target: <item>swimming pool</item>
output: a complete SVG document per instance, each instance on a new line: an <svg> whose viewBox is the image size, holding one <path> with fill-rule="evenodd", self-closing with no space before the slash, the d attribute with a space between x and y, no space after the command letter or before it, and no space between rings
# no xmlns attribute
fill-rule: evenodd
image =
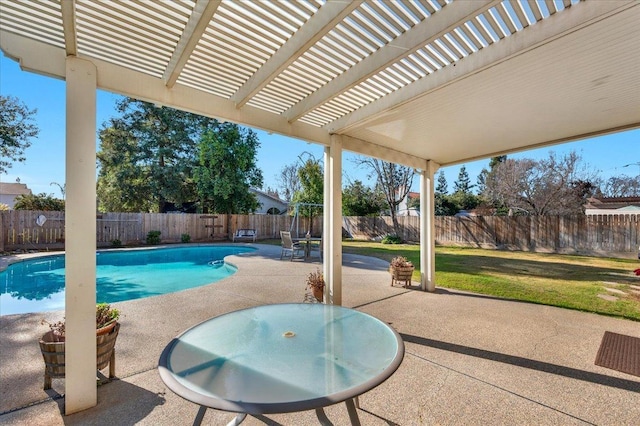
<svg viewBox="0 0 640 426"><path fill-rule="evenodd" d="M96 255L97 268L96 295L97 301L108 303L141 298L169 293L213 283L234 274L237 268L224 262L224 257L256 250L249 247L219 246L190 246L139 250L99 251ZM57 310L62 310L65 306L65 255L54 255L25 260L11 265L0 273L0 315Z"/></svg>

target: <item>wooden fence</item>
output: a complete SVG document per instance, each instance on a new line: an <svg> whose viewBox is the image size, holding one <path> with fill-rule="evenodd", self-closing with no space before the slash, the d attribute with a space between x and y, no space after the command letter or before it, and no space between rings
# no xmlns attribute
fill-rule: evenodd
<svg viewBox="0 0 640 426"><path fill-rule="evenodd" d="M575 216L460 217L435 217L435 239L437 244L534 251L601 253L636 253L640 244L640 215L606 215L586 217L586 215ZM117 240L126 245L140 245L145 243L147 234L151 231L161 231L161 242L180 242L183 234L188 234L192 242L200 242L229 240L235 229L252 228L257 230L258 239L279 238L279 230L293 230L303 234L310 228L314 237L322 234L322 217L314 218L312 226L305 217L298 220L286 215L224 215L133 213L103 213L96 216L97 227L96 236L98 247L110 246ZM64 212L20 211L0 211L0 251L22 249L59 249L64 247ZM344 234L357 239L375 240L394 232L390 217L344 217L343 222ZM420 226L418 217L399 217L403 240L418 241ZM41 227L36 222L40 215L46 218Z"/></svg>
<svg viewBox="0 0 640 426"><path fill-rule="evenodd" d="M548 251L566 253L638 253L640 244L640 214L588 216L583 215L565 216L490 216L468 217L436 216L435 221L435 244L532 251ZM344 221L345 228L355 239L367 239L394 233L391 217L346 217ZM399 222L403 231L401 237L408 241L419 241L419 217L399 217Z"/></svg>
<svg viewBox="0 0 640 426"><path fill-rule="evenodd" d="M315 217L310 228L308 219L303 218L295 221L293 217L282 215L214 215L192 214L130 213L103 213L96 216L96 239L98 247L108 247L118 241L125 245L141 245L145 243L147 235L150 231L160 231L161 242L171 243L180 242L183 234L187 234L192 242L205 242L229 240L236 229L247 228L257 229L258 239L280 238L279 230L298 230L303 235L309 228L316 237L322 233L322 217ZM64 212L11 210L0 212L0 251L23 249L64 249L65 231ZM38 225L37 220L41 215L46 219Z"/></svg>

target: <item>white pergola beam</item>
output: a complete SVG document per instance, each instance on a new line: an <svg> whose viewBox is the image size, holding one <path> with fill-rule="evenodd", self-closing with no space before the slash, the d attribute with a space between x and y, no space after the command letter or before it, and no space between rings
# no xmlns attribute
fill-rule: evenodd
<svg viewBox="0 0 640 426"><path fill-rule="evenodd" d="M390 148L389 148L359 139L344 135L341 136L343 150L349 151L390 162L417 169L423 169L425 160Z"/></svg>
<svg viewBox="0 0 640 426"><path fill-rule="evenodd" d="M324 4L304 25L300 30L296 31L290 39L275 52L239 89L232 98L238 108L244 106L251 98L280 74L285 69L302 55L312 46L346 17L352 11L361 4L356 1L347 1L343 2L333 1Z"/></svg>
<svg viewBox="0 0 640 426"><path fill-rule="evenodd" d="M478 0L466 2L455 2L450 4L404 33L393 41L359 62L347 71L338 76L284 113L289 121L295 121L310 111L372 76L391 65L401 58L412 53L457 27L482 12L499 3L501 0Z"/></svg>
<svg viewBox="0 0 640 426"><path fill-rule="evenodd" d="M640 3L630 1L622 4L618 2L592 2L583 3L579 8L572 7L563 12L563 19L551 19L542 21L529 27L526 32L520 32L482 49L482 54L473 54L459 60L454 67L445 67L434 73L396 91L334 121L325 127L331 133L346 133L352 128L362 126L380 115L416 98L427 94L460 80L486 70L509 59L526 53L538 47L607 17L632 7L640 7Z"/></svg>
<svg viewBox="0 0 640 426"><path fill-rule="evenodd" d="M198 0L188 21L169 62L163 76L165 83L168 88L172 88L176 82L185 65L213 17L222 0Z"/></svg>

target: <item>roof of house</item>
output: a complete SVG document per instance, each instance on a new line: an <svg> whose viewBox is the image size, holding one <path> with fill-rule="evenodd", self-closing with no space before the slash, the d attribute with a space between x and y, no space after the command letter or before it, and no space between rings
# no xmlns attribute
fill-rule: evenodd
<svg viewBox="0 0 640 426"><path fill-rule="evenodd" d="M252 191L263 196L271 199L275 201L276 202L281 203L285 205L286 205L290 204L287 201L275 196L276 195L271 194L255 188L250 188L250 191Z"/></svg>
<svg viewBox="0 0 640 426"><path fill-rule="evenodd" d="M27 186L26 184L18 183L0 183L0 194L7 195L22 195L31 194L32 192Z"/></svg>
<svg viewBox="0 0 640 426"><path fill-rule="evenodd" d="M640 210L640 197L611 197L607 198L588 198L585 207L587 209L613 210L630 211Z"/></svg>

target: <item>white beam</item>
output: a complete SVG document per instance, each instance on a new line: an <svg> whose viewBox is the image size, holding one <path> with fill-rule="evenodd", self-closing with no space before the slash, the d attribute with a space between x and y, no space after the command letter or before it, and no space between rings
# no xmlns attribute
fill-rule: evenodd
<svg viewBox="0 0 640 426"><path fill-rule="evenodd" d="M343 135L342 136L342 143L345 150L351 151L360 154L380 159L385 161L399 164L417 169L423 168L425 160L396 150L355 138Z"/></svg>
<svg viewBox="0 0 640 426"><path fill-rule="evenodd" d="M96 190L96 69L91 62L70 56L66 61L66 196L65 219L65 329L66 333L65 354L65 414L70 414L97 405L96 373Z"/></svg>
<svg viewBox="0 0 640 426"><path fill-rule="evenodd" d="M180 38L164 73L163 78L168 88L173 87L190 56L213 17L222 0L198 0L195 5L191 15Z"/></svg>
<svg viewBox="0 0 640 426"><path fill-rule="evenodd" d="M76 6L76 0L61 1L61 11L65 44L65 48L67 56L77 56L78 53L77 46L76 17L75 4Z"/></svg>
<svg viewBox="0 0 640 426"><path fill-rule="evenodd" d="M509 59L548 43L568 33L602 20L607 17L635 6L640 7L640 3L632 1L622 2L603 2L592 1L581 3L577 6L569 8L560 14L531 26L525 31L519 32L460 60L453 66L447 66L430 75L402 88L332 122L325 126L331 133L346 133L352 128L362 126L382 114L421 96L425 95L460 80L488 69Z"/></svg>
<svg viewBox="0 0 640 426"><path fill-rule="evenodd" d="M496 4L501 0L476 0L465 2L455 2L447 5L441 10L416 25L371 55L367 57L288 110L284 114L290 122L296 120L311 110L353 87L391 65L399 59L412 53L457 27Z"/></svg>
<svg viewBox="0 0 640 426"><path fill-rule="evenodd" d="M238 108L244 105L258 92L281 73L285 69L346 17L350 13L361 4L356 1L332 1L324 4L304 25L300 30L296 31L288 41L284 44L260 67L256 73L243 84L232 98Z"/></svg>
<svg viewBox="0 0 640 426"><path fill-rule="evenodd" d="M421 282L420 285L422 290L431 292L435 292L435 200L434 177L439 165L432 161L426 161L426 167L422 168L419 175L420 181L420 269Z"/></svg>

